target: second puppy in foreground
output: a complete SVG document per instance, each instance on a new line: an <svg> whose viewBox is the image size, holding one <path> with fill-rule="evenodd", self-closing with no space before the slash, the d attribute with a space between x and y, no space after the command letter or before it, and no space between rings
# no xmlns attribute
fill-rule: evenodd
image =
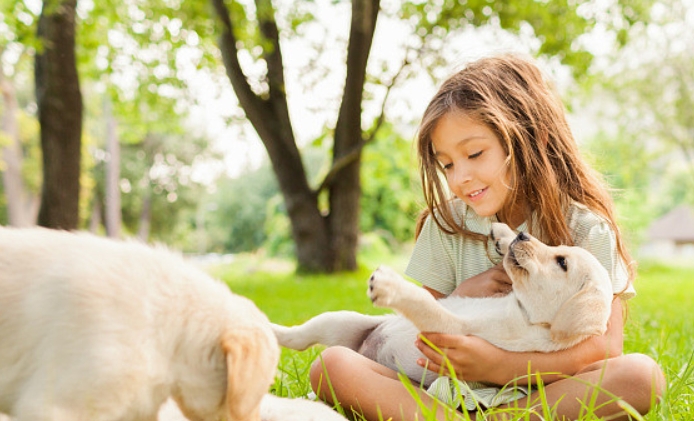
<svg viewBox="0 0 694 421"><path fill-rule="evenodd" d="M437 378L437 373L427 372L415 362L423 356L413 344L418 332L437 332L451 334L475 335L503 349L521 352L530 351L549 352L571 347L593 335L599 335L605 332L610 313L612 294L610 278L606 270L592 254L582 248L565 246L551 247L524 233L516 235L506 224L493 224L492 233L498 252L503 255L503 265L513 284L512 292L505 296L478 298L448 297L438 301L424 289L409 282L390 269L383 267L376 270L370 278L368 294L376 306L392 308L401 315L370 316L348 311L331 312L318 315L300 326L288 327L272 325L280 345L294 349L304 349L315 344L346 346L394 370L402 372L415 381L423 380L426 387Z"/></svg>
<svg viewBox="0 0 694 421"><path fill-rule="evenodd" d="M0 418L6 413L15 421L150 421L158 419L186 419L200 421L323 421L344 419L324 405L314 402L284 399L267 394L276 374L280 350L267 318L250 300L232 293L227 286L187 262L177 253L131 241L113 241L87 234L37 228L15 229L0 227ZM166 417L160 411L163 402L166 412Z"/></svg>

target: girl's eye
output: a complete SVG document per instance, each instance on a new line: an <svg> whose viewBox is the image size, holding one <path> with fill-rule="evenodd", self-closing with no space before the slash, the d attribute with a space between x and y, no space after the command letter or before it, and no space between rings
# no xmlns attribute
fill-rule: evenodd
<svg viewBox="0 0 694 421"><path fill-rule="evenodd" d="M477 158L482 155L483 151L480 151L469 155L468 158L469 159L473 159Z"/></svg>
<svg viewBox="0 0 694 421"><path fill-rule="evenodd" d="M442 163L440 164L443 169L444 170L448 170L452 168L453 164L451 163L446 164Z"/></svg>

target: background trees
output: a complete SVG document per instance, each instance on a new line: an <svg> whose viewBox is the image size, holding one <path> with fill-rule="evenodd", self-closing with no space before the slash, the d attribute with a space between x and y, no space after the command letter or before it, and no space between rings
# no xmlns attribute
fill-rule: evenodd
<svg viewBox="0 0 694 421"><path fill-rule="evenodd" d="M35 38L42 9L34 2L0 0L0 42L2 102L2 222L17 225L36 223L40 187L63 194L70 184L70 208L51 197L41 200L45 210L69 209L69 223L118 236L119 232L167 242L188 250L245 250L263 244L279 252L295 249L300 271L331 271L355 268L359 231L381 231L394 242L410 239L413 218L420 206L410 146L421 109L437 84L458 65L499 46L539 55L565 87L590 81L595 91L572 91L590 100L572 103L574 113L600 109L600 129L589 133L601 166L614 185L622 189L619 201L634 231L641 229L670 201L689 201L684 183L691 179L686 158L691 152L689 52L679 40L688 39L691 15L689 0L590 2L525 2L451 1L429 2L355 0L331 2L130 0L70 3L76 17L76 60L84 109L80 148L69 153L71 160L50 159L70 176L55 175L37 160L39 103L34 97L33 62L51 51ZM240 178L218 183L226 169L217 148L243 137L262 140L274 181L255 164ZM673 193L648 209L634 213L656 183ZM223 131L208 123L210 99L230 94L214 112L224 117ZM474 52L470 37L487 47ZM628 155L635 166L616 158ZM675 156L681 170L672 170ZM78 173L80 191L73 184ZM661 171L643 171L644 165Z"/></svg>
<svg viewBox="0 0 694 421"><path fill-rule="evenodd" d="M43 178L41 202L38 218L38 224L51 228L74 229L78 227L81 159L82 103L75 52L76 20L76 0L45 0L37 26L37 40L41 44L35 60L35 84L39 122L41 129L41 147L43 154Z"/></svg>
<svg viewBox="0 0 694 421"><path fill-rule="evenodd" d="M324 179L314 188L306 178L289 111L282 38L297 32L302 24L292 26L295 16L308 20L309 12L299 6L297 11L288 7L274 6L270 0L258 0L245 8L236 2L231 9L224 0L213 0L220 34L219 45L228 76L244 111L266 148L280 187L291 223L299 270L312 271L355 270L361 192L360 175L362 149L376 134L385 118L384 110L371 124L362 120L364 101L371 89L385 88L381 101L386 102L389 90L396 85L398 76L416 62L418 68L434 68L442 57L438 52L443 39L463 28L491 23L507 30L518 31L524 28L533 32L539 43L538 53L557 56L564 63L575 66L576 73L583 73L590 63L590 56L575 40L595 24L596 18L589 12L581 13L577 4L561 1L543 3L529 2L445 1L436 3L424 2L396 2L387 14L406 23L412 35L403 45L393 37L393 45L405 49L400 68L369 72L367 65L379 15L387 8L378 0L352 0L351 9L341 8L346 13L350 13L349 34L346 38L344 80L335 116L327 128L332 138L332 164ZM615 9L626 27L637 11L633 8L621 9L619 3ZM254 74L242 65L242 57L251 58ZM283 21L277 17L290 16ZM377 82L369 82L369 76ZM325 197L321 205L320 195Z"/></svg>

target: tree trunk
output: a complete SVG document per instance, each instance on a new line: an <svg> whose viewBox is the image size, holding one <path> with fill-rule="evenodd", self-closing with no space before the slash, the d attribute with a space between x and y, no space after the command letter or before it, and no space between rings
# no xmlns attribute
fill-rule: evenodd
<svg viewBox="0 0 694 421"><path fill-rule="evenodd" d="M353 160L342 168L329 186L330 210L329 223L332 236L332 246L337 254L335 260L336 270L355 270L357 266L356 255L358 244L361 189L360 176L361 150L364 142L361 125L363 91L366 77L366 67L375 29L380 0L353 0L351 24L347 60L347 72L340 110L336 126L333 153L333 162L337 162L350 155Z"/></svg>
<svg viewBox="0 0 694 421"><path fill-rule="evenodd" d="M76 0L45 0L38 24L37 34L42 47L41 52L36 55L35 74L35 81L39 120L41 131L41 144L43 155L43 178L42 197L38 221L39 225L62 229L74 229L78 227L79 219L79 205L82 114L82 102L76 65L75 48L75 14Z"/></svg>
<svg viewBox="0 0 694 421"><path fill-rule="evenodd" d="M267 92L259 95L252 90L240 65L233 23L223 0L211 0L222 27L219 44L227 74L242 107L266 148L285 201L292 228L292 235L295 244L299 271L314 272L327 272L356 269L360 185L359 180L359 155L334 175L332 184L321 184L328 188L330 208L329 215L323 216L318 206L318 193L309 186L289 116L278 28L274 20L274 13L270 0L256 0L257 16L262 36L265 62L267 66ZM379 0L353 0L352 30L349 49L347 82L335 137L335 160L351 152L354 146L361 144L361 106L365 69L379 7Z"/></svg>
<svg viewBox="0 0 694 421"><path fill-rule="evenodd" d="M228 10L223 0L211 0L222 26L219 43L228 76L246 116L254 127L266 148L281 191L283 195L291 223L293 240L295 244L299 271L314 272L330 272L333 267L333 255L330 245L328 227L318 208L317 194L309 187L299 150L296 144L289 116L284 84L282 59L277 27L273 19L275 14L266 12L272 7L268 0L256 0L261 31L271 46L266 49L265 58L268 69L267 79L269 87L267 96L258 96L250 88L239 62L237 44Z"/></svg>

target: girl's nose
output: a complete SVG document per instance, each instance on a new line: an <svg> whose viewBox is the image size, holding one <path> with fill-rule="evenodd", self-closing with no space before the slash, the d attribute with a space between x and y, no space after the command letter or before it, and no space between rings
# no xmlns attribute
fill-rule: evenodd
<svg viewBox="0 0 694 421"><path fill-rule="evenodd" d="M456 165L455 168L452 180L453 183L457 185L461 185L471 180L471 172L467 166L463 165Z"/></svg>

